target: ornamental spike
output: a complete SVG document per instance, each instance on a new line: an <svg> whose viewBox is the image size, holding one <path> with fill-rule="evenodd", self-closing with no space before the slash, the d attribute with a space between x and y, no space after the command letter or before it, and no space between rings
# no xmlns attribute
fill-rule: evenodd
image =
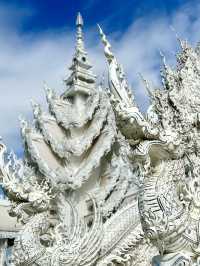
<svg viewBox="0 0 200 266"><path fill-rule="evenodd" d="M150 97L150 98L154 98L153 92L150 87L149 82L148 83L147 79L145 79L143 75L140 73L139 74L139 75L142 81L147 92Z"/></svg>
<svg viewBox="0 0 200 266"><path fill-rule="evenodd" d="M163 52L160 50L159 52L162 59L163 65L166 70L168 68L166 62L166 58Z"/></svg>
<svg viewBox="0 0 200 266"><path fill-rule="evenodd" d="M26 132L28 128L28 123L26 119L22 116L21 115L18 117L20 124L21 134L23 138L24 138L24 137L26 134Z"/></svg>
<svg viewBox="0 0 200 266"><path fill-rule="evenodd" d="M43 85L46 96L46 98L48 102L55 96L55 91L54 93L53 88L52 90L44 80Z"/></svg>
<svg viewBox="0 0 200 266"><path fill-rule="evenodd" d="M31 98L31 103L33 110L33 114L36 119L39 115L41 115L42 112L41 107L39 104L32 99Z"/></svg>
<svg viewBox="0 0 200 266"><path fill-rule="evenodd" d="M80 11L77 16L76 23L77 28L76 39L76 50L79 51L84 51L84 44L83 29L82 31L83 27L83 19L80 13Z"/></svg>
<svg viewBox="0 0 200 266"><path fill-rule="evenodd" d="M83 20L82 16L80 12L78 12L76 22L76 26L83 26Z"/></svg>
<svg viewBox="0 0 200 266"><path fill-rule="evenodd" d="M102 42L104 46L104 51L105 55L108 60L109 61L113 59L114 57L114 56L111 50L111 45L107 39L105 34L99 24L97 24L99 31Z"/></svg>

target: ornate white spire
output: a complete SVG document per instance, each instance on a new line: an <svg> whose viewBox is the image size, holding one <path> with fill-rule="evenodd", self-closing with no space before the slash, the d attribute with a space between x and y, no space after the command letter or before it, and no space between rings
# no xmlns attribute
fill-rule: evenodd
<svg viewBox="0 0 200 266"><path fill-rule="evenodd" d="M77 32L76 33L76 47L75 52L70 69L72 71L71 75L65 80L66 85L70 88L62 95L65 97L71 96L79 92L87 94L90 94L92 89L93 89L95 83L96 77L92 72L91 69L92 67L88 59L87 52L85 51L83 33L83 19L80 13L78 13L76 21Z"/></svg>
<svg viewBox="0 0 200 266"><path fill-rule="evenodd" d="M83 24L83 19L80 13L80 11L77 16L76 22L77 30L77 36L76 34L77 41L76 46L76 50L83 51L84 51L84 43L83 30L82 30L84 23Z"/></svg>

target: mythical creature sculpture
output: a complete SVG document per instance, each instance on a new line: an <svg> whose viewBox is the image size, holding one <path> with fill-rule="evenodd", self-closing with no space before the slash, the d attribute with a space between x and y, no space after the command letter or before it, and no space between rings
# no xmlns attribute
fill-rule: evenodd
<svg viewBox="0 0 200 266"><path fill-rule="evenodd" d="M163 56L164 61L162 74L163 88L159 90L151 90L147 81L145 81L150 98L151 103L146 116L142 115L135 103L130 96L130 91L125 81L122 69L111 51L111 47L100 27L100 32L105 49L105 53L109 66L109 79L111 99L116 116L117 126L129 142L132 149L132 159L139 162L140 168L139 213L144 234L159 251L160 255L153 258L153 264L162 266L177 265L199 265L200 259L200 233L199 229L200 215L200 182L199 175L200 151L199 147L200 127L199 113L200 103L199 98L200 62L199 45L195 50L185 41L180 41L182 51L177 56L178 65L174 70L167 66Z"/></svg>
<svg viewBox="0 0 200 266"><path fill-rule="evenodd" d="M70 69L72 73L65 81L67 89L60 97L45 84L49 112L44 112L39 104L32 101L34 120L32 124L28 123L25 119L21 119L21 133L24 145L24 161L18 161L14 156L6 157L6 147L1 144L1 161L2 183L12 204L10 215L17 217L22 224L22 229L14 244L11 261L11 265L50 265L54 266L59 265L102 265L116 264L129 265L131 261L136 262L134 258L134 251L136 246L155 252L144 238L139 218L136 196L138 188L137 180L138 166L131 162L129 155L131 151L129 143L117 128L114 114L108 95L101 85L97 86L84 46L82 29L83 23L80 13L77 18L77 37L75 54ZM149 265L148 257L141 256L138 260L138 265Z"/></svg>
<svg viewBox="0 0 200 266"><path fill-rule="evenodd" d="M46 86L47 98L50 112L44 112L39 104L33 103L34 122L32 126L22 118L21 123L21 131L24 144L25 156L22 162L13 157L6 159L6 149L4 145L0 146L1 155L0 159L2 183L12 204L10 215L18 217L22 224L22 229L15 241L12 254L11 265L28 265L53 266L68 265L103 266L107 265L146 266L152 265L171 266L180 265L197 266L200 262L200 183L199 179L200 169L200 124L199 113L200 103L199 98L200 60L199 45L195 50L186 42L180 41L182 51L177 56L178 65L176 69L171 69L164 60L162 75L163 88L152 90L146 80L144 80L151 103L146 115L139 110L125 76L123 69L112 52L111 47L103 31L99 28L109 68L109 91L104 90L101 85L97 86L84 46L82 29L83 21L79 13L77 20L77 36L76 49L70 69L72 73L65 81L68 89L60 96Z"/></svg>
<svg viewBox="0 0 200 266"><path fill-rule="evenodd" d="M11 260L11 266L32 265L49 266L72 265L70 266L81 265L97 265L101 266L108 265L149 265L149 261L150 255L146 257L139 254L145 251L146 254L156 254L156 250L151 247L144 237L139 217L137 201L127 204L119 210L103 223L102 209L97 204L95 198L89 194L87 196L92 203L93 211L93 223L89 228L85 220L80 216L80 210L76 209L77 203L72 195L69 191L54 189L51 184L35 175L35 171L28 166L23 164L14 157L10 158L8 162L5 159L5 147L2 143L1 150L1 158L2 174L4 187L10 200L12 201L12 208L10 211L10 215L18 217L22 224L22 229L18 236L15 240ZM135 256L138 256L136 260Z"/></svg>

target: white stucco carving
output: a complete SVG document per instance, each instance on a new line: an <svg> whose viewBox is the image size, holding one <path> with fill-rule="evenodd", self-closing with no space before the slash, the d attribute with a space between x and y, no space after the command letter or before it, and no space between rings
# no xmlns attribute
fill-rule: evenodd
<svg viewBox="0 0 200 266"><path fill-rule="evenodd" d="M117 84L115 80L119 70L118 64L113 55L112 59L107 51L110 46L106 38L101 29L100 32L105 49L105 53L109 66L110 78L110 83L115 85L110 87L110 91L111 97L118 122L118 126L122 133L130 141L132 152L132 159L139 162L140 166L140 191L138 195L140 219L144 234L159 251L160 255L153 258L153 264L162 266L175 265L199 265L199 213L199 147L198 143L199 135L199 119L198 115L199 109L199 64L200 60L199 56L198 47L194 49L186 42L180 40L181 50L177 57L177 68L173 71L164 61L162 74L163 84L163 88L159 90L150 90L151 104L148 110L147 116L142 116L133 100L132 105L127 104L128 90L126 97L122 97L115 91L120 91L122 84ZM126 123L126 129L122 126Z"/></svg>
<svg viewBox="0 0 200 266"><path fill-rule="evenodd" d="M12 204L10 215L17 217L22 227L13 244L11 266L29 265L52 266L70 265L101 266L107 265L144 266L152 265L171 266L180 265L197 266L200 262L200 238L199 223L200 219L199 142L200 121L199 117L200 95L199 85L200 73L200 60L199 47L193 49L188 43L180 41L181 51L177 56L177 68L172 70L164 61L162 74L163 88L153 90L145 80L151 102L146 115L140 112L131 89L128 84L123 69L112 52L111 46L101 28L99 29L109 70L109 92L97 84L84 45L82 16L78 14L76 25L77 29L75 52L70 69L72 74L65 79L67 90L60 96L46 85L46 96L50 112L44 112L39 104L32 102L34 118L33 124L21 118L21 130L25 153L24 160L19 162L15 157L7 159L5 146L1 143L1 161L2 183Z"/></svg>

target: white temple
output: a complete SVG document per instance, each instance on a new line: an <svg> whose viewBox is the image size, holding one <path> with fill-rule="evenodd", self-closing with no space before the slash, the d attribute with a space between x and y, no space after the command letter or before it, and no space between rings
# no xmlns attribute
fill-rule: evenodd
<svg viewBox="0 0 200 266"><path fill-rule="evenodd" d="M134 91L129 86L122 68L111 50L111 46L99 25L99 30L108 66L108 86L98 85L84 45L82 16L78 14L76 24L76 42L75 51L70 68L71 74L65 78L66 89L60 96L46 85L46 97L49 109L46 113L38 103L32 102L34 119L32 123L21 119L21 133L24 145L24 156L23 161L8 156L5 145L1 144L0 153L1 182L7 196L0 207L0 235L1 265L20 266L94 266L119 265L132 266L183 266L200 266L200 117L200 58L199 45L195 50L186 42L180 41L181 51L177 56L177 69L171 69L164 61L162 74L163 86L160 90L151 88L145 80L151 103L146 115L141 113L134 99Z"/></svg>

